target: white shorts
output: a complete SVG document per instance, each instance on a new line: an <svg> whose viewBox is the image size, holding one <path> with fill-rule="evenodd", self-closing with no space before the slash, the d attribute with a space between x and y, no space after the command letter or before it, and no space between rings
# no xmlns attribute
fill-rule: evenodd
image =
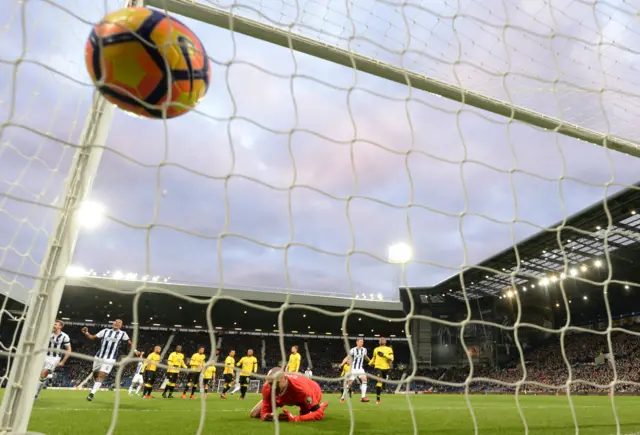
<svg viewBox="0 0 640 435"><path fill-rule="evenodd" d="M58 356L46 356L45 362L43 368L51 373L53 373L62 359Z"/></svg>
<svg viewBox="0 0 640 435"><path fill-rule="evenodd" d="M366 373L364 369L352 369L349 373L347 377L348 380L351 381L355 380L356 378L365 376L366 378Z"/></svg>
<svg viewBox="0 0 640 435"><path fill-rule="evenodd" d="M116 361L111 359L107 360L95 360L93 364L93 372L102 372L106 374L108 374L111 372Z"/></svg>
<svg viewBox="0 0 640 435"><path fill-rule="evenodd" d="M143 375L141 374L135 374L132 380L132 384L141 384L144 382Z"/></svg>

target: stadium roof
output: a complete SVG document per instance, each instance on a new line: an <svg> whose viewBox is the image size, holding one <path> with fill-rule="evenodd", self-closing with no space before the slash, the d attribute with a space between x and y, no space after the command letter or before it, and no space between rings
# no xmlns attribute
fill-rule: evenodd
<svg viewBox="0 0 640 435"><path fill-rule="evenodd" d="M288 302L292 304L302 304L316 306L327 306L349 308L353 301L355 309L402 311L402 304L398 301L391 301L370 299L354 299L346 297L343 293L338 293L303 291L281 289L280 291L237 288L224 288L218 295L218 289L210 286L188 284L173 282L152 282L139 279L117 279L109 277L89 276L69 276L66 283L68 287L80 287L107 291L131 293L141 289L145 291L203 298L210 298L215 296L225 298L234 298L258 303L263 302L271 302L284 303L289 293Z"/></svg>
<svg viewBox="0 0 640 435"><path fill-rule="evenodd" d="M597 203L586 209L493 256L485 261L447 279L432 287L411 289L414 294L418 294L422 302L439 303L450 297L463 301L465 297L462 289L463 281L468 299L476 299L488 296L503 297L513 296L513 291L522 291L555 283L560 279L588 277L593 269L606 269L609 265L617 272L634 265L640 255L640 182L633 186ZM607 250L609 254L610 265L604 255Z"/></svg>

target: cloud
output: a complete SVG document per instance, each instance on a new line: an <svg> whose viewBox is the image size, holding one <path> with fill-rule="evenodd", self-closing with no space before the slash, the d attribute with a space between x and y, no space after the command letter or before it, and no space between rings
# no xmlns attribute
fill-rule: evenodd
<svg viewBox="0 0 640 435"><path fill-rule="evenodd" d="M111 221L97 231L81 233L74 261L97 271L118 270L169 276L178 281L217 285L222 277L224 285L270 289L289 285L293 288L345 294L380 292L392 298L398 268L383 262L388 244L404 240L414 243L416 262L406 268L409 285L430 285L509 246L541 229L603 198L606 183L614 183L608 194L638 180L636 159L532 127L298 53L200 23L184 20L202 38L213 61L213 83L198 111L168 122L138 119L116 111L91 197L104 203ZM638 66L634 52L621 55L619 46L632 47L637 38L623 11L604 24L595 22L577 3L549 6L542 2L509 2L504 13L501 2L415 3L406 6L370 1L351 4L348 19L343 2L301 2L299 11L284 3L248 3L285 26L296 18L307 26L294 31L345 47L349 44L357 51L498 97L599 130L627 134L633 126L635 97L631 72ZM91 95L82 49L89 25L66 12L33 0L26 9L28 17L41 17L26 23L27 40L23 41L20 21L0 6L8 25L0 52L0 83L10 83L16 70L18 81L4 90L0 106L0 123L5 126L0 139L0 261L0 280L11 288L29 288L29 281L10 272L37 273L54 220L51 209L17 202L7 194L43 204L59 203L63 182L81 128ZM85 3L78 0L56 2L89 22L116 8L116 2ZM599 28L609 43L598 52L595 37ZM41 62L57 73L33 63L16 63L19 58ZM237 12L265 20L246 8ZM37 132L6 125L21 124ZM600 19L608 11L596 9Z"/></svg>

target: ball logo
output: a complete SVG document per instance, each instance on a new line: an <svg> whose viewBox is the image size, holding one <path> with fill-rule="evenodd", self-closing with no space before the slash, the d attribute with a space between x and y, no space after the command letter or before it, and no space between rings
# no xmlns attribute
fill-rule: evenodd
<svg viewBox="0 0 640 435"><path fill-rule="evenodd" d="M310 396L306 398L306 401L308 405L311 405L312 401L313 401L312 396L311 398Z"/></svg>

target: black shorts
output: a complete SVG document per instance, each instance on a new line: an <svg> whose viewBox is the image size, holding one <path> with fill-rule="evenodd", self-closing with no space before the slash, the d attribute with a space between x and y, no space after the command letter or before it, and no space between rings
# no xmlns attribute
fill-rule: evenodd
<svg viewBox="0 0 640 435"><path fill-rule="evenodd" d="M240 384L243 385L248 385L251 379L250 376L240 376L239 381Z"/></svg>
<svg viewBox="0 0 640 435"><path fill-rule="evenodd" d="M200 372L190 372L188 375L188 382L192 384L198 384L199 382Z"/></svg>
<svg viewBox="0 0 640 435"><path fill-rule="evenodd" d="M171 383L175 384L177 381L179 373L173 372L171 373L167 373L167 380L170 384Z"/></svg>
<svg viewBox="0 0 640 435"><path fill-rule="evenodd" d="M155 383L156 377L156 371L145 371L144 374L144 383L153 385Z"/></svg>
<svg viewBox="0 0 640 435"><path fill-rule="evenodd" d="M234 377L233 374L229 373L223 375L224 382L228 384L233 382Z"/></svg>
<svg viewBox="0 0 640 435"><path fill-rule="evenodd" d="M382 379L383 387L387 386L385 381L388 380L389 376L389 369L376 369L376 376Z"/></svg>

